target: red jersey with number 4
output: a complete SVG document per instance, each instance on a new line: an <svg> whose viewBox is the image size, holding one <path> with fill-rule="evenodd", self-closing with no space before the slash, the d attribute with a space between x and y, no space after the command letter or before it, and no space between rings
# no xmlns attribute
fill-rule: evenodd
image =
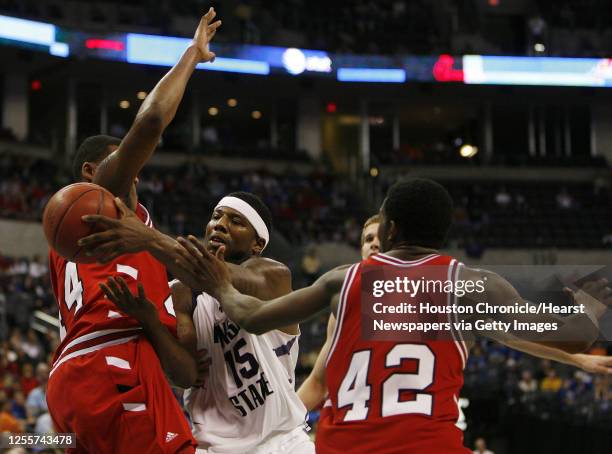
<svg viewBox="0 0 612 454"><path fill-rule="evenodd" d="M465 454L471 452L463 446L463 434L457 425L461 412L458 405L459 393L463 383L463 371L468 354L465 345L458 333L448 333L449 340L424 340L417 342L377 341L363 340L361 303L362 287L362 272L365 266L372 267L382 266L402 268L407 273L418 271L415 267L436 267L438 275L455 279L459 263L451 257L434 254L414 261L405 261L383 254L377 254L349 268L342 288L337 314L338 320L326 366L327 381L331 403L331 415L319 424L316 441L317 454L364 453L378 452L387 454L408 452L432 454ZM435 305L447 305L454 302L451 295L429 296Z"/></svg>
<svg viewBox="0 0 612 454"><path fill-rule="evenodd" d="M55 353L54 364L60 356L65 357L74 349L83 350L92 345L97 345L135 334L141 329L139 323L134 319L121 313L117 307L107 298L98 285L105 282L109 276L121 276L134 294L138 292L137 283L142 283L147 297L158 309L160 319L176 336L176 321L165 267L147 252L126 254L107 264L88 264L69 262L54 251L50 250L50 273L53 290L59 306L61 343ZM152 222L146 209L139 203L135 214L149 227L153 228Z"/></svg>

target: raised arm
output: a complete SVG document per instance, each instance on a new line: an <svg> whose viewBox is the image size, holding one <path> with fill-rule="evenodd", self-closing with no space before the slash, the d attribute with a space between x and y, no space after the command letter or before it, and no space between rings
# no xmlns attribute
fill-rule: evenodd
<svg viewBox="0 0 612 454"><path fill-rule="evenodd" d="M117 149L101 162L95 174L93 182L107 188L114 194L123 198L127 196L136 177L155 149L164 130L173 119L184 93L187 84L195 68L198 63L212 61L216 55L209 50L209 43L216 33L217 28L221 25L220 21L212 22L215 16L215 9L211 9L203 16L195 33L192 44L186 49L179 61L158 83L143 102L130 129Z"/></svg>

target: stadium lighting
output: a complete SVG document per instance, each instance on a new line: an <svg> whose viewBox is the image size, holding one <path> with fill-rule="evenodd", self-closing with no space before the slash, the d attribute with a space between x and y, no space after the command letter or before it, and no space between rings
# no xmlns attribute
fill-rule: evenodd
<svg viewBox="0 0 612 454"><path fill-rule="evenodd" d="M146 98L147 94L147 92L143 91L139 91L136 96L140 100L144 100Z"/></svg>
<svg viewBox="0 0 612 454"><path fill-rule="evenodd" d="M238 103L236 99L234 98L229 98L227 101L227 105L230 107L236 107Z"/></svg>
<svg viewBox="0 0 612 454"><path fill-rule="evenodd" d="M128 109L130 106L130 102L127 100L121 100L119 103L119 107L122 109Z"/></svg>
<svg viewBox="0 0 612 454"><path fill-rule="evenodd" d="M209 107L208 112L208 113L210 116L214 116L218 115L219 111L220 110L216 107L212 106L213 107Z"/></svg>
<svg viewBox="0 0 612 454"><path fill-rule="evenodd" d="M258 110L256 110L251 113L251 117L256 120L260 119L262 117L262 113Z"/></svg>
<svg viewBox="0 0 612 454"><path fill-rule="evenodd" d="M478 147L467 144L464 144L460 149L460 155L464 158L471 158L475 156L478 152Z"/></svg>

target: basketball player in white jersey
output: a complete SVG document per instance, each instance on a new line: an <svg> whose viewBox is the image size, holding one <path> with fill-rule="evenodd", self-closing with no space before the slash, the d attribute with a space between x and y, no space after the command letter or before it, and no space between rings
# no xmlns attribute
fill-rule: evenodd
<svg viewBox="0 0 612 454"><path fill-rule="evenodd" d="M250 453L267 454L287 452L309 454L314 453L314 445L307 434L306 409L295 392L295 368L298 355L299 325L293 324L259 335L249 334L225 315L216 299L205 293L193 293L185 284L175 281L172 286L179 341L195 356L197 351L207 350L211 364L202 386L186 390L185 402L192 419L194 435L201 453ZM291 293L291 275L287 267L281 263L259 256L270 241L271 214L263 202L252 193L236 192L224 197L217 205L205 230L204 242L213 254L221 247L233 275L233 283L244 292L265 300ZM182 240L184 247L168 236L143 229L127 214L118 220L105 219L107 230L89 237L90 252L104 262L115 254L143 250L149 251L177 277L192 288L201 288L202 282L184 271L195 268L191 254L183 247L194 248L191 244ZM140 304L134 299L122 302L121 309L139 320L145 320L152 305Z"/></svg>
<svg viewBox="0 0 612 454"><path fill-rule="evenodd" d="M249 453L266 454L290 452L296 454L314 453L314 445L307 434L306 410L295 391L295 368L298 356L299 326L292 325L258 335L245 332L223 312L218 301L205 292L196 297L192 317L197 337L197 350L206 349L210 355L211 367L202 387L194 387L186 391L185 402L193 423L193 433L203 453ZM213 250L223 245L226 260L232 263L244 263L253 257L255 261L266 260L258 257L269 242L271 226L271 216L268 209L256 196L246 193L235 193L223 198L217 205L206 229L205 242ZM192 304L191 294L185 296L184 287L173 294L181 311ZM291 291L290 275L282 284L267 294L270 299L274 293L286 294Z"/></svg>

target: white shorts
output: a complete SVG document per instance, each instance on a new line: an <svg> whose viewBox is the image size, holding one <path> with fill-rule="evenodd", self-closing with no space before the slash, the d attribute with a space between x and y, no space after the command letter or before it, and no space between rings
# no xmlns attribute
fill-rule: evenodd
<svg viewBox="0 0 612 454"><path fill-rule="evenodd" d="M315 454L315 446L303 426L299 426L290 432L277 435L248 450L248 454ZM209 449L196 448L196 454L215 454L218 452L211 448Z"/></svg>

